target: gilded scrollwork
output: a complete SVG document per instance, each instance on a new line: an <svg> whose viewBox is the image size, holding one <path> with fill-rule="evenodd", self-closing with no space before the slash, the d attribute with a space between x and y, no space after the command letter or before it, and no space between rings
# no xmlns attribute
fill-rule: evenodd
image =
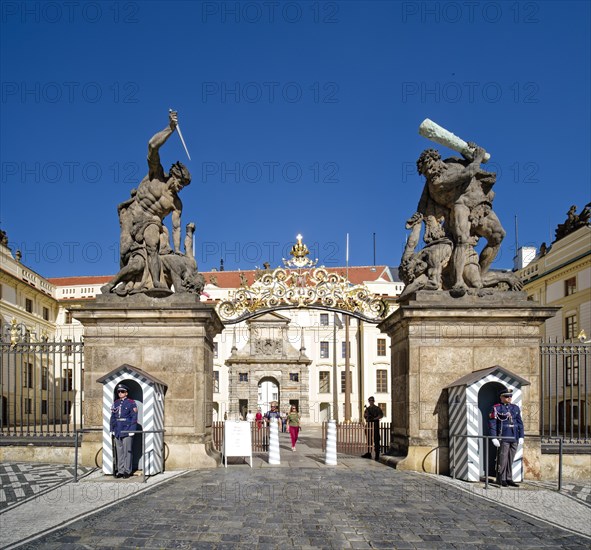
<svg viewBox="0 0 591 550"><path fill-rule="evenodd" d="M325 268L321 267L310 270L278 268L271 273L264 274L251 286L242 287L230 294L229 298L217 304L217 312L223 322L238 322L267 310L278 308L322 308L339 310L364 320L375 323L387 317L388 307L383 299L374 295L363 285L352 285L344 276L329 272Z"/></svg>

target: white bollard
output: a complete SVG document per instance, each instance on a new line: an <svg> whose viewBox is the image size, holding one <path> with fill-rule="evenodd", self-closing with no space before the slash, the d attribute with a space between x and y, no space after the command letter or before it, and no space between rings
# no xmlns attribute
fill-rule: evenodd
<svg viewBox="0 0 591 550"><path fill-rule="evenodd" d="M269 458L269 464L274 465L280 465L280 452L278 431L278 427L276 419L272 419L270 426Z"/></svg>
<svg viewBox="0 0 591 550"><path fill-rule="evenodd" d="M337 437L336 420L329 420L328 423L326 448L325 465L337 465Z"/></svg>

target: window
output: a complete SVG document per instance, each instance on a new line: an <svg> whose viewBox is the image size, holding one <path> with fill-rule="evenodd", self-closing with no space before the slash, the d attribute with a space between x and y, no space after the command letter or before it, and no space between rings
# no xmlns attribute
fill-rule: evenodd
<svg viewBox="0 0 591 550"><path fill-rule="evenodd" d="M33 364L31 363L26 363L23 368L24 368L23 377L24 377L23 382L23 387L28 388L33 388Z"/></svg>
<svg viewBox="0 0 591 550"><path fill-rule="evenodd" d="M47 400L42 400L41 405L41 414L45 414L44 415L48 414L48 404Z"/></svg>
<svg viewBox="0 0 591 550"><path fill-rule="evenodd" d="M378 339L377 340L377 355L380 356L386 356L386 339L384 338L380 338Z"/></svg>
<svg viewBox="0 0 591 550"><path fill-rule="evenodd" d="M376 370L376 392L381 393L388 393L388 370Z"/></svg>
<svg viewBox="0 0 591 550"><path fill-rule="evenodd" d="M321 342L320 343L320 358L329 358L329 342L325 341Z"/></svg>
<svg viewBox="0 0 591 550"><path fill-rule="evenodd" d="M65 349L65 355L67 356L71 356L72 354L72 339L68 338L64 340L66 344Z"/></svg>
<svg viewBox="0 0 591 550"><path fill-rule="evenodd" d="M25 301L25 308L27 312L32 313L33 309L33 303L31 299L26 298Z"/></svg>
<svg viewBox="0 0 591 550"><path fill-rule="evenodd" d="M213 392L215 393L219 393L219 371L213 371Z"/></svg>
<svg viewBox="0 0 591 550"><path fill-rule="evenodd" d="M571 339L575 339L577 335L577 314L566 316L565 321L565 337L567 340Z"/></svg>
<svg viewBox="0 0 591 550"><path fill-rule="evenodd" d="M378 405L381 409L383 413L383 414L385 418L387 414L387 404L385 403L378 403Z"/></svg>
<svg viewBox="0 0 591 550"><path fill-rule="evenodd" d="M579 357L575 355L565 357L566 361L565 363L566 371L566 385L571 386L578 386L579 382Z"/></svg>
<svg viewBox="0 0 591 550"><path fill-rule="evenodd" d="M320 316L320 325L323 326L329 326L329 315L326 313L321 313Z"/></svg>
<svg viewBox="0 0 591 550"><path fill-rule="evenodd" d="M47 390L48 388L48 368L46 367L42 367L42 372L41 376L42 376L41 380L42 390Z"/></svg>
<svg viewBox="0 0 591 550"><path fill-rule="evenodd" d="M73 389L73 369L69 368L67 369L63 369L63 390L66 391L72 391Z"/></svg>
<svg viewBox="0 0 591 550"><path fill-rule="evenodd" d="M32 409L32 400L31 398L27 398L24 400L25 410L25 414L32 414L33 410Z"/></svg>
<svg viewBox="0 0 591 550"><path fill-rule="evenodd" d="M299 373L290 373L289 376L290 381L295 382L299 382Z"/></svg>
<svg viewBox="0 0 591 550"><path fill-rule="evenodd" d="M341 371L341 393L345 393L346 390L345 385L345 370ZM351 391L353 387L352 382L352 373L353 372L349 371L349 379L350 385Z"/></svg>
<svg viewBox="0 0 591 550"><path fill-rule="evenodd" d="M49 320L49 309L47 307L43 307L43 319L47 321Z"/></svg>
<svg viewBox="0 0 591 550"><path fill-rule="evenodd" d="M347 342L342 342L341 351L342 358L346 358L346 354ZM351 352L350 354L351 349L350 342L348 342L349 346L348 347L349 355L349 359L351 356Z"/></svg>
<svg viewBox="0 0 591 550"><path fill-rule="evenodd" d="M214 358L218 358L218 342L214 342L213 345L213 354Z"/></svg>
<svg viewBox="0 0 591 550"><path fill-rule="evenodd" d="M566 280L565 281L565 296L569 296L575 293L577 289L577 281L576 277L573 277Z"/></svg>
<svg viewBox="0 0 591 550"><path fill-rule="evenodd" d="M65 324L72 324L73 316L71 311L66 311L65 314Z"/></svg>
<svg viewBox="0 0 591 550"><path fill-rule="evenodd" d="M248 382L248 373L239 373L239 382Z"/></svg>
<svg viewBox="0 0 591 550"><path fill-rule="evenodd" d="M330 372L326 371L320 371L319 374L319 393L330 393Z"/></svg>

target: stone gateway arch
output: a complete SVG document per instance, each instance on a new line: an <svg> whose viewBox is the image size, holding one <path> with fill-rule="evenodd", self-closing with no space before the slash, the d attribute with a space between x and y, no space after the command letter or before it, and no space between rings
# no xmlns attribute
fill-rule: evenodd
<svg viewBox="0 0 591 550"><path fill-rule="evenodd" d="M191 251L194 226L187 225L184 254L180 251L182 204L178 193L191 181L187 168L177 162L166 175L161 165L158 150L178 127L177 113L169 114L169 126L154 136L148 144L148 173L118 210L121 229L121 270L95 301L72 311L85 328L85 407L95 412L103 410L103 390L97 379L125 364L133 365L169 386L164 401L165 440L170 450L167 468L200 468L217 466L221 460L212 443L212 415L214 339L227 324L246 322L281 326L281 309L315 308L342 313L373 324L391 337L391 388L394 450L400 468L443 473L449 471L449 429L446 387L469 373L499 365L531 383L523 392L523 408L539 403L538 364L539 326L557 310L528 302L514 274L492 270L491 263L505 234L492 209L494 175L479 168L487 153L471 142L457 147L453 139L444 144L460 149L464 159L441 159L439 153L430 149L419 158L418 170L427 180L416 211L406 224L411 231L401 262L401 276L407 286L395 309L362 285L351 285L345 276L315 265L300 237L292 249L290 259L272 272L262 272L252 285L244 286L216 304L199 301L204 282ZM303 349L278 348L275 339L263 336L250 342L270 367L282 355L304 372L310 362ZM527 476L539 477L540 442L537 417L525 415L524 462ZM102 433L85 434L82 449L83 463L91 465L102 444ZM232 363L249 362L237 349L228 360ZM172 237L162 222L170 214L172 221ZM487 242L479 256L474 249L481 238ZM267 368L261 375L278 378L274 369ZM425 247L416 250L422 234Z"/></svg>

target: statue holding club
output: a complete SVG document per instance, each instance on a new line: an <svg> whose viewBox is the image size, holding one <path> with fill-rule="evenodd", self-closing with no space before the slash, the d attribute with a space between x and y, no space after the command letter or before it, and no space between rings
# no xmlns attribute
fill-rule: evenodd
<svg viewBox="0 0 591 550"><path fill-rule="evenodd" d="M420 126L419 133L462 154L462 159L454 157L443 160L438 151L431 149L424 150L417 162L417 171L427 179L416 212L407 223L407 228L412 230L401 261L401 276L407 286L401 297L421 289L448 290L455 296L461 296L469 289L495 286L502 282L507 284L511 289L521 289L521 283L514 275L505 273L491 273L489 269L499 251L505 232L492 207L494 196L492 188L496 180L496 174L482 170L481 165L491 157L484 149L473 143L466 142L427 119ZM421 227L424 223L424 249L416 253ZM486 239L486 244L478 257L474 249L480 238Z"/></svg>

